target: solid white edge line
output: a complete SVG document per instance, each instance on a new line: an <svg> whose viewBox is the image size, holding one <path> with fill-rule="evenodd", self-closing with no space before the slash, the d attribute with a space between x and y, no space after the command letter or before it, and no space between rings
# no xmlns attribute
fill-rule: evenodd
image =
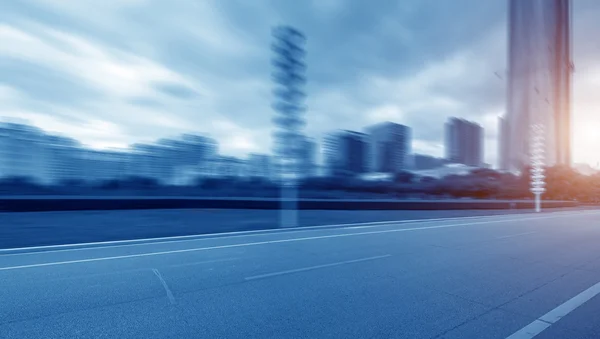
<svg viewBox="0 0 600 339"><path fill-rule="evenodd" d="M507 235L503 236L499 236L494 239L496 239L500 240L501 239L513 238L514 237L523 236L537 233L537 231L529 231L531 232L526 232L522 233Z"/></svg>
<svg viewBox="0 0 600 339"><path fill-rule="evenodd" d="M504 222L547 219L557 217L550 215L542 217L514 219L504 220L506 219L454 224L438 225L426 227L419 227L374 231L351 233L346 233L329 235L271 240L257 242L223 245L206 247L144 253L118 256L93 258L67 261L53 262L15 266L0 267L0 271L4 271L40 267L91 262L132 258L170 254L192 252L220 249L241 247L280 243L295 242L320 239L335 238L385 233L400 232L446 228L474 225L500 223Z"/></svg>
<svg viewBox="0 0 600 339"><path fill-rule="evenodd" d="M422 223L452 220L471 219L479 219L495 217L526 216L534 213L515 213L513 214L502 214L475 216L421 219L397 220L359 223L335 224L308 226L286 229L271 229L214 233L180 236L150 238L96 242L67 244L0 249L0 255L7 255L16 254L20 255L57 252L62 251L87 250L98 248L110 248L142 245L167 243L185 241L192 241L205 238L218 237L226 238L250 236L259 236L259 235L277 232L284 233L294 233L320 229L357 226L370 226L375 227L388 225L412 223ZM547 214L573 213L573 211L555 211L543 213Z"/></svg>
<svg viewBox="0 0 600 339"><path fill-rule="evenodd" d="M171 268L175 268L191 266L201 265L213 263L218 263L232 261L240 260L242 258L236 257L231 257L233 258L228 258L211 260L192 262L188 262L180 264L169 265L166 267Z"/></svg>
<svg viewBox="0 0 600 339"><path fill-rule="evenodd" d="M391 257L391 253L386 255L383 255L364 258L344 261L306 267L275 272L247 277L244 279L247 281L255 280L272 277L290 274L308 271L314 270L322 268L333 267L348 264L374 260L384 258Z"/></svg>
<svg viewBox="0 0 600 339"><path fill-rule="evenodd" d="M599 282L560 305L537 319L533 322L506 338L507 339L529 339L533 338L552 325L594 297L600 294L600 282Z"/></svg>
<svg viewBox="0 0 600 339"><path fill-rule="evenodd" d="M195 240L205 238L213 237L217 235L223 235L223 237L233 237L267 233L277 232L286 233L291 233L319 229L355 226L369 226L376 227L380 225L412 223L421 222L430 222L461 219L469 219L490 217L497 216L503 216L505 215L490 215L486 216L475 216L459 217L437 218L421 219L395 220L359 223L335 224L331 224L308 226L302 226L294 228L282 229L271 229L214 233L192 235L137 239L108 241L102 242L77 243L69 244L40 246L0 249L0 253L17 251L60 248L81 247L90 246L96 246L104 248L117 246L103 246L101 245L122 244L118 246L124 246L139 245L136 243L149 244L164 243L185 240ZM522 215L526 215L531 213L524 213L520 214L507 214L506 216ZM94 248L92 247L86 247L85 249Z"/></svg>

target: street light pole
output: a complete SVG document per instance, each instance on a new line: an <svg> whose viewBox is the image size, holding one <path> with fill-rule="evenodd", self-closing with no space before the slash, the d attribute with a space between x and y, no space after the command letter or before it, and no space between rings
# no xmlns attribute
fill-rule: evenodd
<svg viewBox="0 0 600 339"><path fill-rule="evenodd" d="M272 78L277 87L273 91L275 98L273 107L277 114L273 120L278 129L274 136L275 142L274 151L280 165L281 205L281 227L297 227L298 184L300 155L304 139L302 131L305 123L303 115L305 108L303 102L305 95L303 88L306 82L305 75L306 67L303 60L305 55L304 46L307 40L302 33L294 28L287 26L278 26L273 29L274 40L272 47L274 54L272 62L274 69Z"/></svg>
<svg viewBox="0 0 600 339"><path fill-rule="evenodd" d="M542 124L532 124L530 133L530 149L531 153L530 157L531 161L531 191L535 197L535 212L541 212L541 196L545 191L545 187L544 162L545 158L544 139L544 128Z"/></svg>

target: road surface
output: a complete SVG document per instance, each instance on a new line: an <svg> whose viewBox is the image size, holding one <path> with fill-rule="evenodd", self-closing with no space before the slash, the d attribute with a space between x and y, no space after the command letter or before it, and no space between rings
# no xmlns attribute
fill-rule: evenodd
<svg viewBox="0 0 600 339"><path fill-rule="evenodd" d="M7 248L53 245L148 238L240 231L260 230L278 228L280 221L280 212L275 210L186 209L180 210L125 210L103 211L36 212L14 213L0 213L0 249ZM316 210L303 210L298 213L298 225L305 226L398 220L408 220L466 216L533 213L533 210L437 210L433 211L401 210L370 211L366 210L338 211ZM550 210L583 210L591 207L557 208Z"/></svg>
<svg viewBox="0 0 600 339"><path fill-rule="evenodd" d="M214 236L201 236L133 244L109 243L99 247L51 248L44 251L17 253L0 251L0 338L512 338L600 338L600 280L600 210L517 215L485 216L337 227L257 231Z"/></svg>

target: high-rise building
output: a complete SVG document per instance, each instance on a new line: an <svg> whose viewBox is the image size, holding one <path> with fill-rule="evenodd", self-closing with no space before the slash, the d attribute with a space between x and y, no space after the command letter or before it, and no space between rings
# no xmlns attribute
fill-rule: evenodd
<svg viewBox="0 0 600 339"><path fill-rule="evenodd" d="M506 131L504 144L507 149L504 165L510 171L520 171L529 164L529 132L532 124L543 124L545 131L545 148L546 165L564 164L571 165L571 115L570 111L571 93L571 74L573 67L571 56L571 0L510 0L508 24L509 33Z"/></svg>
<svg viewBox="0 0 600 339"><path fill-rule="evenodd" d="M344 130L334 132L325 137L324 146L324 157L328 175L341 175L345 174L350 175L362 174L367 172L367 161L368 139L366 134L353 131Z"/></svg>
<svg viewBox="0 0 600 339"><path fill-rule="evenodd" d="M391 122L384 122L365 128L366 131L369 136L368 159L368 166L369 172L396 173L400 171L408 169L411 162L410 156L411 152L411 129L406 126Z"/></svg>
<svg viewBox="0 0 600 339"><path fill-rule="evenodd" d="M445 127L445 141L446 159L451 162L456 163L479 167L483 165L483 128L477 124L463 119L455 118L450 118Z"/></svg>

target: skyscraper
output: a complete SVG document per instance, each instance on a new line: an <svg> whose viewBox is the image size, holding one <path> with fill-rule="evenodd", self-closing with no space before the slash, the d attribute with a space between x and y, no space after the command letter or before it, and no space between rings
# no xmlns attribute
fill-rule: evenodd
<svg viewBox="0 0 600 339"><path fill-rule="evenodd" d="M324 157L327 170L327 174L331 175L348 174L353 175L365 173L367 170L367 135L363 133L353 131L343 130L329 134L325 139L324 146Z"/></svg>
<svg viewBox="0 0 600 339"><path fill-rule="evenodd" d="M369 136L368 159L368 168L370 172L395 173L405 170L409 167L411 150L411 129L406 126L391 122L383 122L366 128L366 131Z"/></svg>
<svg viewBox="0 0 600 339"><path fill-rule="evenodd" d="M480 125L463 119L455 118L450 118L445 127L445 141L446 159L451 162L456 163L479 167L483 165L483 129Z"/></svg>
<svg viewBox="0 0 600 339"><path fill-rule="evenodd" d="M571 5L569 0L509 0L509 9L508 92L507 97L506 136L501 142L506 148L506 159L504 163L508 170L519 171L529 164L529 132L531 124L542 124L545 130L546 164L551 166L557 164L570 165L571 161L570 105L571 97L571 74L573 66L571 59Z"/></svg>

